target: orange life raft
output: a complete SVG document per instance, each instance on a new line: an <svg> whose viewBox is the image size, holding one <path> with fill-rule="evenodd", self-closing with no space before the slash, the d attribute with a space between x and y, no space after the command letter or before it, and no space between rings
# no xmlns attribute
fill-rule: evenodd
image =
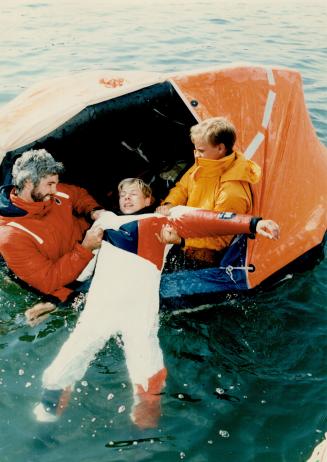
<svg viewBox="0 0 327 462"><path fill-rule="evenodd" d="M65 180L84 186L108 208L119 180L128 176L141 176L152 183L157 197L164 197L167 190L193 162L193 148L189 139L189 128L198 121L211 116L225 116L235 124L238 135L236 147L260 165L263 173L262 180L253 187L254 207L252 214L275 220L281 226L281 238L275 242L258 237L254 240L246 240L241 272L244 283L235 286L235 290L252 289L322 243L326 229L327 165L327 149L318 140L305 105L301 77L298 72L281 68L237 65L200 72L172 75L148 73L97 71L80 73L43 82L26 91L0 110L0 160L2 164L2 183L9 183L11 167L16 157L27 149L44 147L58 159L63 161L67 169ZM228 270L233 281L233 264L224 264L222 271ZM231 290L230 286L221 287L218 283L216 292ZM167 297L184 294L170 294L168 289Z"/></svg>

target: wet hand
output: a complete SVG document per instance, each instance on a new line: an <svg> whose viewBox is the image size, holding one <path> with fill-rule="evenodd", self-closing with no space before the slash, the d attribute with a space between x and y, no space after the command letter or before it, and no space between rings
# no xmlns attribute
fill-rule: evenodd
<svg viewBox="0 0 327 462"><path fill-rule="evenodd" d="M174 227L168 224L162 226L160 233L161 234L157 236L161 243L168 244L180 244L181 242L181 238L177 233L177 232Z"/></svg>
<svg viewBox="0 0 327 462"><path fill-rule="evenodd" d="M41 302L37 304L36 304L32 307L26 310L25 313L26 320L28 324L32 327L33 327L39 324L48 317L50 312L54 311L56 309L56 305L50 302L46 302L46 303Z"/></svg>
<svg viewBox="0 0 327 462"><path fill-rule="evenodd" d="M91 219L94 221L98 219L105 211L106 213L106 210L104 209L99 209L92 211L90 215Z"/></svg>
<svg viewBox="0 0 327 462"><path fill-rule="evenodd" d="M174 206L171 204L163 204L165 205L158 206L156 209L156 213L158 213L162 215L168 216L170 211L170 209Z"/></svg>
<svg viewBox="0 0 327 462"><path fill-rule="evenodd" d="M280 229L278 224L272 220L260 220L257 224L256 229L256 233L270 239L276 240L279 239L280 235Z"/></svg>
<svg viewBox="0 0 327 462"><path fill-rule="evenodd" d="M82 243L82 246L86 248L91 251L100 247L102 242L103 232L104 232L102 228L96 226L92 226L86 233L86 234Z"/></svg>

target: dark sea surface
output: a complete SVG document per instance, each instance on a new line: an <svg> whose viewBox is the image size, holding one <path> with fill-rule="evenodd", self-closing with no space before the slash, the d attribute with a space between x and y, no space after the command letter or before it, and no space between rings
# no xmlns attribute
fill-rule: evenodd
<svg viewBox="0 0 327 462"><path fill-rule="evenodd" d="M132 392L121 347L115 339L110 340L91 365L83 381L76 386L69 407L58 423L36 424L31 410L41 395L41 375L75 325L78 313L58 311L37 327L31 328L25 324L24 309L35 301L35 296L12 283L2 266L0 275L0 462L106 462L143 461L170 462L182 460L196 462L304 462L327 430L327 314L326 291L326 259L313 269L294 276L267 292L249 296L232 297L203 312L161 317L160 341L169 375L162 399L162 416L157 429L140 431L132 423L128 414L132 403ZM307 105L318 137L327 145L327 6L325 1L283 1L157 0L147 1L107 0L55 1L1 0L0 65L1 69L0 102L1 107L36 81L86 69L141 70L171 72L197 69L239 61L290 67L301 72ZM111 392L113 399L106 399Z"/></svg>

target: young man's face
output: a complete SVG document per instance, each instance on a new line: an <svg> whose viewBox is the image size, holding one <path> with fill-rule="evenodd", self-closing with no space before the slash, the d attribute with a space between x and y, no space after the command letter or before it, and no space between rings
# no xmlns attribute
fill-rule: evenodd
<svg viewBox="0 0 327 462"><path fill-rule="evenodd" d="M204 158L209 159L216 160L220 159L226 155L226 151L227 151L225 146L223 143L217 144L219 145L214 146L203 141L195 141L194 146L195 147L194 152L194 157L197 158Z"/></svg>
<svg viewBox="0 0 327 462"><path fill-rule="evenodd" d="M48 175L40 180L39 184L31 189L30 193L31 199L35 202L48 201L57 191L57 187L59 180L57 175Z"/></svg>
<svg viewBox="0 0 327 462"><path fill-rule="evenodd" d="M123 214L132 214L150 205L151 199L150 197L145 197L143 193L137 185L124 185L122 189L119 194L119 203L120 209Z"/></svg>

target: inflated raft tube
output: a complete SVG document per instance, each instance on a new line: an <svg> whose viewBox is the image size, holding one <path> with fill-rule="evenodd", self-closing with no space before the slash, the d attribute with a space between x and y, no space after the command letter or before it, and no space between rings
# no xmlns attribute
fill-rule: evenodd
<svg viewBox="0 0 327 462"><path fill-rule="evenodd" d="M228 117L236 127L238 138L235 147L261 166L263 174L261 181L253 187L254 206L253 215L268 217L278 222L282 230L281 237L276 243L258 237L252 241L241 235L232 242L215 272L209 275L204 269L197 274L163 274L161 284L162 307L196 305L215 302L219 293L249 290L288 270L290 264L321 248L326 229L327 164L326 148L318 140L305 105L301 77L298 72L283 68L243 65L233 65L204 71L169 75L102 71L81 73L44 82L28 90L0 110L0 155L2 171L2 183L10 182L11 167L16 157L29 148L45 148L67 166L64 180L84 186L100 201L109 208L119 180L126 177L140 176L152 184L156 197L163 198L168 190L193 161L193 147L189 139L189 129L194 123L207 117L222 115Z"/></svg>

